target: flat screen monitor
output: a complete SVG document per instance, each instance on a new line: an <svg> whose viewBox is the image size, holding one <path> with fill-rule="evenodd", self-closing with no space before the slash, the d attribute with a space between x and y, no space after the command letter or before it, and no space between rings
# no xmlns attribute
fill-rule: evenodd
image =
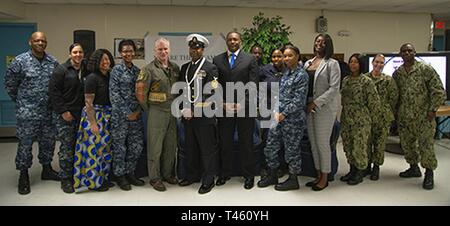
<svg viewBox="0 0 450 226"><path fill-rule="evenodd" d="M431 52L429 53L416 53L416 60L424 62L432 66L438 74L442 83L447 94L447 100L450 100L450 52ZM403 59L397 54L385 54L385 64L383 72L391 77L395 70L399 68L403 63ZM372 62L376 54L367 54L367 59L368 71L372 71L373 67Z"/></svg>

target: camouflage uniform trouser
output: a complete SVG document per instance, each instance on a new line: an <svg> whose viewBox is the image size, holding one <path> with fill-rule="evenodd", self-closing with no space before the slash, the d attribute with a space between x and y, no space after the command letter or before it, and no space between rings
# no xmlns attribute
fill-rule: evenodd
<svg viewBox="0 0 450 226"><path fill-rule="evenodd" d="M51 115L45 119L37 120L31 120L17 119L17 135L19 142L15 161L17 170L24 170L29 169L32 165L33 156L32 153L32 149L33 141L37 141L39 145L38 157L40 164L44 165L51 164L53 156L55 145L55 129Z"/></svg>
<svg viewBox="0 0 450 226"><path fill-rule="evenodd" d="M390 126L390 123L385 124L383 123L374 123L376 124L372 124L371 131L371 132L368 139L368 146L367 151L368 159L368 163L373 163L379 166L381 166L384 162L384 154L385 148Z"/></svg>
<svg viewBox="0 0 450 226"><path fill-rule="evenodd" d="M356 121L355 123L351 124L346 123L342 123L342 130L341 135L343 143L343 148L346 155L347 161L350 165L354 165L357 169L362 170L366 169L368 165L368 161L367 150L368 140L371 128L371 122Z"/></svg>
<svg viewBox="0 0 450 226"><path fill-rule="evenodd" d="M293 174L299 174L301 171L301 165L300 142L306 127L306 120L293 120L285 119L285 120L277 124L276 127L270 129L269 133L266 147L264 148L264 152L266 159L267 164L270 169L277 169L280 165L278 153L283 143L285 150L285 154L284 158L288 165L289 172Z"/></svg>
<svg viewBox="0 0 450 226"><path fill-rule="evenodd" d="M140 116L138 120L134 121L123 120L119 119L113 115L111 121L112 152L113 162L112 166L113 168L113 172L115 176L123 176L127 174L134 174L139 158L144 147L144 135L143 122Z"/></svg>
<svg viewBox="0 0 450 226"><path fill-rule="evenodd" d="M65 121L59 113L56 117L56 127L57 133L56 137L60 142L59 153L58 151L60 170L59 175L61 179L71 179L73 176L73 170L75 148L78 129L79 127L79 119L75 119L69 122Z"/></svg>
<svg viewBox="0 0 450 226"><path fill-rule="evenodd" d="M151 181L162 179L166 179L174 175L175 175L175 164L177 145L177 139L176 118L172 116L171 112L162 110L152 105L149 109L147 123L148 129L147 154L149 177Z"/></svg>
<svg viewBox="0 0 450 226"><path fill-rule="evenodd" d="M399 122L399 131L400 141L402 148L404 152L404 156L408 164L416 164L421 163L422 167L434 170L437 168L437 160L434 151L434 142L433 138L436 126L435 120L430 121L426 120L413 120L406 122Z"/></svg>

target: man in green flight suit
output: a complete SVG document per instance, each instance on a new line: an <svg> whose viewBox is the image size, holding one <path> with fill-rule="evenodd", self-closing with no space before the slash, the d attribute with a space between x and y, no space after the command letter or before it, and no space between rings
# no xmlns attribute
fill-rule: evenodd
<svg viewBox="0 0 450 226"><path fill-rule="evenodd" d="M404 62L392 75L397 84L399 91L399 100L397 106L397 117L401 146L404 151L406 161L410 164L410 168L405 171L400 173L399 176L404 178L419 177L423 176L418 166L419 161L426 170L425 177L422 185L424 189L431 190L434 186L433 172L437 167L437 160L434 151L433 138L436 126L435 118L437 109L445 102L445 92L439 76L431 66L415 59L416 52L414 46L410 43L406 43L401 46L399 53Z"/></svg>
<svg viewBox="0 0 450 226"><path fill-rule="evenodd" d="M150 183L156 191L165 191L166 187L162 182L163 180L171 184L177 184L178 182L174 175L177 143L176 124L176 119L171 113L171 104L175 97L171 92L171 88L174 83L178 81L179 71L179 66L169 60L170 52L170 44L168 40L164 38L160 38L155 41L155 59L143 68L140 73L136 82L136 95L138 100L148 114L147 125L148 137L147 141L148 167Z"/></svg>

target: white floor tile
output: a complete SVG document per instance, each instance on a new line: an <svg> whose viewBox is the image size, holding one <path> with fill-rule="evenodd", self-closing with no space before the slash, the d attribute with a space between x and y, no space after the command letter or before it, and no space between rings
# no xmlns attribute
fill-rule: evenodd
<svg viewBox="0 0 450 226"><path fill-rule="evenodd" d="M31 194L23 196L17 193L18 172L15 168L14 161L17 143L0 143L0 205L89 205L125 205L150 206L154 205L167 206L207 206L211 205L226 206L261 206L268 205L272 206L339 205L450 205L450 139L436 140L435 149L439 165L435 173L435 188L430 191L424 190L421 186L423 178L404 179L399 177L398 173L409 167L402 155L394 154L386 152L385 163L381 168L380 181L372 181L366 178L363 183L356 186L351 186L339 181L339 177L348 172L348 166L343 152L341 143L338 144L339 169L335 181L330 183L328 188L319 192L315 192L303 185L312 178L304 177L299 177L301 185L300 190L284 192L275 191L273 187L265 188L254 188L250 190L243 189L243 179L234 176L226 185L214 188L210 193L203 195L197 193L200 184L194 184L187 187L181 187L173 185L167 185L168 190L164 192L155 191L149 184L143 187L134 187L130 192L122 191L116 186L107 192L98 192L90 191L79 194L67 194L63 193L58 182L40 180L41 167L37 159L37 144L34 145L34 164L30 171L31 183ZM57 156L55 151L54 169L58 169ZM148 182L148 178L144 178Z"/></svg>

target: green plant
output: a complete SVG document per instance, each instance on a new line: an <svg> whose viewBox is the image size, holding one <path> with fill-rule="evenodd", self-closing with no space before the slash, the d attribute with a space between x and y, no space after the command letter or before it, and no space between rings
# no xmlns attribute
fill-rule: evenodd
<svg viewBox="0 0 450 226"><path fill-rule="evenodd" d="M263 17L265 13L259 12L259 14L253 17L253 27L249 28L242 28L242 47L245 52L250 52L251 47L255 45L262 47L263 51L263 63L266 64L271 62L271 50L281 47L289 43L289 35L293 33L290 31L290 26L287 26L281 22L282 17L278 15L274 17L270 18Z"/></svg>

